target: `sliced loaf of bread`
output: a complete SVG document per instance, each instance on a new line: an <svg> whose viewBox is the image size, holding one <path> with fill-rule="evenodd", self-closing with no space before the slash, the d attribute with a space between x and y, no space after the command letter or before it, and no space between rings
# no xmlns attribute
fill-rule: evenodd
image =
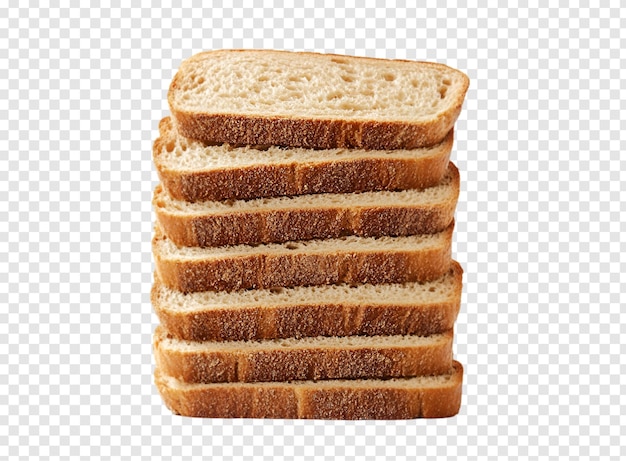
<svg viewBox="0 0 626 461"><path fill-rule="evenodd" d="M325 193L346 193L383 190L422 189L436 185L445 174L453 143L452 131L436 146L418 149L376 150L352 149L330 149L320 150L297 148L283 148L276 146L235 146L228 144L210 145L180 136L174 128L170 117L165 117L159 124L160 135L153 145L153 159L160 179L168 194L174 199L188 201L240 199Z"/></svg>
<svg viewBox="0 0 626 461"><path fill-rule="evenodd" d="M229 418L335 419L355 420L360 419L399 419L451 417L457 414L461 405L463 370L461 364L455 361L446 374L408 378L339 380L245 383L186 383L163 373L158 367L155 372L155 383L167 407L177 415L194 417Z"/></svg>
<svg viewBox="0 0 626 461"><path fill-rule="evenodd" d="M383 191L343 194L319 194L256 199L245 201L218 201L190 202L174 200L159 186L155 189L153 204L161 228L170 240L179 246L195 246L206 247L230 245L270 243L302 240L335 238L350 235L367 237L396 236L442 232L452 221L459 193L459 171L451 162L447 173L438 185L423 190Z"/></svg>
<svg viewBox="0 0 626 461"><path fill-rule="evenodd" d="M328 285L219 292L212 291L185 293L170 289L161 283L156 273L151 295L152 305L162 325L176 338L194 341L233 341L324 336L381 335L431 335L452 329L460 308L463 268L453 260L450 268L442 277L430 282L408 282L401 284Z"/></svg>
<svg viewBox="0 0 626 461"><path fill-rule="evenodd" d="M366 238L353 236L333 239L302 241L256 245L240 245L209 248L191 247L177 247L156 225L153 241L153 253L159 278L167 287L184 292L215 290L229 291L254 288L268 288L347 283L397 283L435 280L449 270L451 262L451 245L454 222L446 230L435 234L424 234L401 237Z"/></svg>
<svg viewBox="0 0 626 461"><path fill-rule="evenodd" d="M452 365L453 330L428 336L368 336L293 338L256 341L188 341L177 339L171 335L162 327L156 327L153 343L157 366L163 373L188 383L236 382L252 382L339 379L383 379L448 373Z"/></svg>
<svg viewBox="0 0 626 461"><path fill-rule="evenodd" d="M196 54L182 63L169 88L168 101L177 130L182 136L207 142L249 145L272 145L328 149L340 147L378 149L409 149L439 144L452 128L460 112L469 83L467 76L461 72L441 64L410 61L380 59L324 54L261 50L218 50Z"/></svg>

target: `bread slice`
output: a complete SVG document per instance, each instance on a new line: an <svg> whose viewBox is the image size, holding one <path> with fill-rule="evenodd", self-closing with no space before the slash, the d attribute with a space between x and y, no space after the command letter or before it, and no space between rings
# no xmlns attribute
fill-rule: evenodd
<svg viewBox="0 0 626 461"><path fill-rule="evenodd" d="M396 283L433 280L441 276L450 268L453 223L445 230L436 234L425 234L403 237L366 238L353 236L334 239L302 241L252 246L242 245L210 248L190 247L178 247L165 236L157 224L153 241L153 253L159 278L167 287L184 292L192 292L212 290L224 290L229 291L254 288L266 288L348 283Z"/></svg>
<svg viewBox="0 0 626 461"><path fill-rule="evenodd" d="M273 339L260 341L208 341L196 342L176 339L160 326L155 330L153 344L157 366L165 374L189 383L290 381L297 380L353 379L406 377L428 375L444 374L450 370L452 363L453 330L428 336L364 336Z"/></svg>
<svg viewBox="0 0 626 461"><path fill-rule="evenodd" d="M449 132L442 142L432 147L418 149L380 150L348 149L334 149L318 150L298 148L283 148L275 146L248 146L238 147L227 144L209 145L180 136L174 128L170 117L165 117L159 124L160 136L155 142L153 148L153 159L160 179L168 194L174 199L188 201L242 199L324 193L346 193L383 190L422 189L436 185L442 178L446 171L453 143L453 131Z"/></svg>
<svg viewBox="0 0 626 461"><path fill-rule="evenodd" d="M466 74L441 64L309 53L261 50L220 50L199 53L183 62L170 85L168 99L177 130L182 136L207 142L251 145L273 145L327 149L341 147L379 149L411 149L439 144L452 128L460 112L469 83Z"/></svg>
<svg viewBox="0 0 626 461"><path fill-rule="evenodd" d="M151 295L152 305L160 321L172 336L183 340L198 341L233 341L324 336L383 335L413 335L426 336L452 329L460 309L463 269L453 260L450 269L442 277L431 282L410 282L399 284L326 285L303 287L215 292L184 293L170 289L161 283L156 273Z"/></svg>
<svg viewBox="0 0 626 461"><path fill-rule="evenodd" d="M221 201L189 202L174 200L158 185L154 191L153 205L162 230L177 246L195 246L206 247L230 245L284 242L294 240L327 239L350 235L367 237L394 236L434 233L444 230L452 221L459 193L459 171L451 162L448 170L440 184L424 190L384 191L343 194L320 194L256 199L247 201Z"/></svg>
<svg viewBox="0 0 626 461"><path fill-rule="evenodd" d="M458 413L461 405L463 368L459 362L454 361L450 372L441 375L383 380L373 379L245 383L186 383L167 375L157 368L155 372L155 383L167 407L177 415L194 417L227 418L338 419L352 420L361 419L398 419L451 417Z"/></svg>

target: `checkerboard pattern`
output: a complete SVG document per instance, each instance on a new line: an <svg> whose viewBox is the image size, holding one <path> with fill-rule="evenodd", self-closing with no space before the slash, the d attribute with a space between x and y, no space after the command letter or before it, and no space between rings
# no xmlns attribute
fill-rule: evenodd
<svg viewBox="0 0 626 461"><path fill-rule="evenodd" d="M194 8L134 6L137 2L108 1L99 8L72 2L69 9L54 1L43 7L10 0L0 8L0 459L154 459L194 455L215 459L400 459L426 455L433 459L559 459L586 458L619 460L626 456L625 437L626 314L619 300L626 291L626 182L621 178L626 148L626 11L607 1L596 7L531 3L529 7L495 6L474 9L465 2L449 2L441 9L415 9L402 2L340 0L331 7L312 2L234 0L229 8L194 2ZM167 114L166 89L181 60L201 50L233 47L308 50L443 62L467 72L472 81L457 128L453 158L462 172L462 191L456 215L454 254L466 270L462 311L456 324L455 355L465 366L464 400L460 415L446 420L376 422L204 420L175 417L163 406L152 381L151 333L157 322L148 300L153 268L150 246L152 225L151 192L158 181L150 157L159 119Z"/></svg>

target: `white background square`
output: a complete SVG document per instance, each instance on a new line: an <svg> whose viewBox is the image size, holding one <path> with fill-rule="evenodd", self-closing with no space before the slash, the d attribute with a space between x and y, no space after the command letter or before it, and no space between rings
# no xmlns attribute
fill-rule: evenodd
<svg viewBox="0 0 626 461"><path fill-rule="evenodd" d="M626 193L622 177L626 105L625 10L581 5L510 7L477 8L461 2L438 9L417 9L398 2L336 1L336 6L278 0L213 8L194 1L194 8L129 6L138 2L104 2L100 8L72 6L29 7L15 1L0 9L0 459L105 459L117 457L152 460L183 455L253 459L400 459L426 455L431 459L500 459L508 455L519 459L624 458L625 349L620 336L626 333L620 299L626 289L624 248ZM153 268L150 247L152 225L151 194L158 180L150 158L159 120L168 113L166 88L182 60L201 50L233 47L305 50L443 62L466 72L472 80L456 130L453 158L462 173L462 192L457 210L454 255L466 269L463 304L456 328L455 353L466 369L463 405L459 416L446 420L383 422L204 420L175 417L163 406L152 381L151 333L157 321L148 302Z"/></svg>

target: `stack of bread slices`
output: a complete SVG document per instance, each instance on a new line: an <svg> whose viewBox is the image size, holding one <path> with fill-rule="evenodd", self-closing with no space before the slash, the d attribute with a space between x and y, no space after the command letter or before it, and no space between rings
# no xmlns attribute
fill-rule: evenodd
<svg viewBox="0 0 626 461"><path fill-rule="evenodd" d="M155 381L165 403L174 413L187 416L227 418L400 419L455 416L461 406L462 366L452 358L453 328L460 306L463 269L451 259L454 213L459 193L459 171L449 160L453 142L453 126L461 109L469 81L463 73L439 64L306 53L250 50L226 50L200 53L183 62L170 87L168 97L172 116L162 120L152 156L162 183L155 189L153 203L157 220L153 242L156 269L151 301L161 323L154 333Z"/></svg>

